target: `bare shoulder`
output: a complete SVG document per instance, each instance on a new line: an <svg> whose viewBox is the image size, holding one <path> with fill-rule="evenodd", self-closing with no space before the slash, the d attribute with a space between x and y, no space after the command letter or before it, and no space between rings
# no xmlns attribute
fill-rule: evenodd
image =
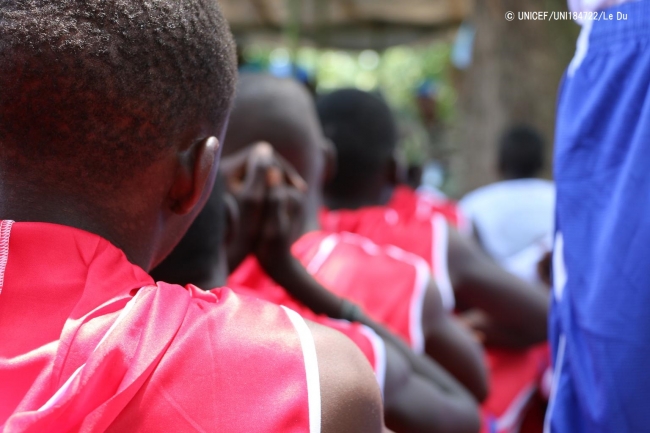
<svg viewBox="0 0 650 433"><path fill-rule="evenodd" d="M369 364L361 352L348 338L336 331L313 323L307 322L314 338L318 360L319 374L321 389L322 421L322 433L379 433L383 431L383 413L381 397L378 385L371 368Z"/></svg>

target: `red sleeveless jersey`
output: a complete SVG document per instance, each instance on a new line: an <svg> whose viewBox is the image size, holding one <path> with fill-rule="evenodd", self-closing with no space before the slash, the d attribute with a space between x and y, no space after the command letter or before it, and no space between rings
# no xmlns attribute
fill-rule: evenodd
<svg viewBox="0 0 650 433"><path fill-rule="evenodd" d="M455 298L447 270L447 223L441 214L434 212L428 220L417 217L412 213L410 217L401 215L394 209L387 207L369 207L355 210L322 211L321 222L324 228L337 233L350 231L366 237L381 245L394 245L424 258L431 267L445 306L449 311L453 310ZM491 425L494 432L502 433L515 431L525 413L527 404L537 391L540 379L549 363L549 358L546 345L526 350L506 351L490 348L486 349L487 362L490 373L491 392L482 406L486 414L490 414L494 419Z"/></svg>
<svg viewBox="0 0 650 433"><path fill-rule="evenodd" d="M426 288L430 278L430 273L425 262L416 256L405 252L395 247L381 247L362 237L348 233L340 234L317 231L306 234L293 245L292 252L303 264L310 273L325 287L338 295L360 304L368 314L408 342L413 349L420 353L424 352L424 338L422 328L422 306ZM249 261L235 271L231 276L228 284L237 284L257 289L261 285L259 272Z"/></svg>
<svg viewBox="0 0 650 433"><path fill-rule="evenodd" d="M373 330L363 325L343 320L332 319L324 315L318 315L298 301L283 288L275 283L264 271L255 257L249 256L228 279L228 286L236 293L261 299L265 301L284 306L300 314L303 318L336 330L348 337L362 352L371 366L374 372L383 396L386 371L386 356L384 342Z"/></svg>
<svg viewBox="0 0 650 433"><path fill-rule="evenodd" d="M428 220L435 214L441 214L452 226L456 228L462 233L467 233L472 230L469 222L456 202L439 193L423 190L416 191L406 186L399 186L394 189L392 197L387 206L388 207L395 210L401 217L406 219L415 218L421 220Z"/></svg>
<svg viewBox="0 0 650 433"><path fill-rule="evenodd" d="M100 237L75 229L51 224L1 222L0 231L0 430L8 432L79 431L143 431L198 431L249 432L253 431L320 432L320 392L315 346L308 327L297 313L259 300L238 295L227 289L203 292L193 286L183 287L154 282L142 269L130 263L119 249Z"/></svg>
<svg viewBox="0 0 650 433"><path fill-rule="evenodd" d="M403 338L418 353L424 353L424 337L422 327L422 312L424 297L431 275L425 261L394 246L380 246L363 237L350 233L311 232L299 239L292 248L294 254L305 266L310 273L324 286L339 295L361 305L370 316Z"/></svg>
<svg viewBox="0 0 650 433"><path fill-rule="evenodd" d="M455 303L455 299L449 276L447 262L448 232L448 224L444 216L436 212L427 219L419 219L412 215L408 217L401 216L396 210L386 207L366 207L356 210L344 210L330 211L323 209L320 214L320 222L325 231L337 233L352 233L362 236L379 245L394 246L423 258L429 266L434 279L441 295L444 307L449 311L453 310Z"/></svg>
<svg viewBox="0 0 650 433"><path fill-rule="evenodd" d="M545 375L550 364L550 357L548 344L544 343L527 350L514 350L491 348L486 349L486 358L490 375L491 389L487 399L483 402L482 407L486 423L481 433L520 433L520 426L535 398L549 398L542 386Z"/></svg>

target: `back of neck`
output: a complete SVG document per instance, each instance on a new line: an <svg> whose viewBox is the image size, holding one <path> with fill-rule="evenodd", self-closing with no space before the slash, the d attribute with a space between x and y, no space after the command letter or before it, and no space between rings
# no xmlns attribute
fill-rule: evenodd
<svg viewBox="0 0 650 433"><path fill-rule="evenodd" d="M76 198L71 194L63 194L52 191L43 192L32 184L18 184L0 180L0 219L22 222L38 222L62 225L72 227L92 233L102 237L124 251L130 261L147 270L152 252L151 242L146 242L147 229L133 227L138 224L114 223L116 221L126 221L123 212L112 212L108 209L100 209L90 205L88 201Z"/></svg>

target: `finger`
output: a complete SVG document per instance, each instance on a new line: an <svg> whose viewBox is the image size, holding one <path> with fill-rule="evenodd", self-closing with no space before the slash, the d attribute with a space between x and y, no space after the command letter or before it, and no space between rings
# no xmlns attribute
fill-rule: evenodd
<svg viewBox="0 0 650 433"><path fill-rule="evenodd" d="M246 173L246 166L253 146L249 146L233 154L222 158L220 162L219 169L221 174L225 179L229 190L234 193L238 193L243 188L243 184Z"/></svg>
<svg viewBox="0 0 650 433"><path fill-rule="evenodd" d="M220 167L224 173L224 174L229 173L242 165L244 165L252 148L253 147L249 146L244 148L233 154L223 157L220 162Z"/></svg>
<svg viewBox="0 0 650 433"><path fill-rule="evenodd" d="M288 187L286 188L287 200L287 208L290 219L292 223L297 223L302 215L303 203L306 198L304 193L296 189L297 188Z"/></svg>
<svg viewBox="0 0 650 433"><path fill-rule="evenodd" d="M268 170L275 165L273 150L268 143L261 142L255 145L251 151L247 162L247 166L243 189L246 195L262 200L266 191L267 175Z"/></svg>
<svg viewBox="0 0 650 433"><path fill-rule="evenodd" d="M281 186L283 182L283 174L280 168L273 166L268 169L266 174L267 182L267 186L270 188L275 188Z"/></svg>
<svg viewBox="0 0 650 433"><path fill-rule="evenodd" d="M264 234L267 240L280 239L287 237L290 223L287 206L288 200L286 187L278 186L269 190L266 199L263 228Z"/></svg>
<svg viewBox="0 0 650 433"><path fill-rule="evenodd" d="M486 341L486 335L484 332L476 330L472 330L472 334L471 334L476 343L481 344L479 345L484 345Z"/></svg>
<svg viewBox="0 0 650 433"><path fill-rule="evenodd" d="M250 147L247 157L244 182L241 190L234 196L240 205L242 225L250 236L259 232L262 221L265 202L265 196L267 192L266 179L266 174L269 168L275 164L272 148L266 143L260 142Z"/></svg>
<svg viewBox="0 0 650 433"><path fill-rule="evenodd" d="M285 174L287 182L292 186L302 192L306 192L308 188L307 182L303 179L294 167L280 155L276 151L275 157Z"/></svg>

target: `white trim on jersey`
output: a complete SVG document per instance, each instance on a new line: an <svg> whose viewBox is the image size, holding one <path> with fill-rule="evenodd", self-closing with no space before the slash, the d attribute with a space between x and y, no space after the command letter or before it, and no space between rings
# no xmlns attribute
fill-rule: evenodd
<svg viewBox="0 0 650 433"><path fill-rule="evenodd" d="M409 331L411 347L415 353L422 354L425 352L425 338L423 328L422 320L424 301L427 288L431 279L431 273L428 264L425 260L418 256L393 245L388 245L380 246L365 237L350 233L345 233L341 234L341 241L360 246L369 255L376 255L383 253L395 260L405 263L415 268L416 274L414 286L409 303Z"/></svg>
<svg viewBox="0 0 650 433"><path fill-rule="evenodd" d="M566 336L562 333L559 338L557 355L553 366L554 370L553 381L551 387L551 393L544 423L544 433L551 433L551 420L555 408L555 404L564 361L566 345Z"/></svg>
<svg viewBox="0 0 650 433"><path fill-rule="evenodd" d="M513 401L502 416L498 418L496 425L496 429L498 432L507 431L519 431L519 426L523 420L524 410L537 390L537 386L533 383L523 389Z"/></svg>
<svg viewBox="0 0 650 433"><path fill-rule="evenodd" d="M411 338L411 346L414 352L422 355L425 351L425 338L423 330L423 310L425 297L427 288L431 279L431 274L428 266L425 261L419 261L414 263L416 271L416 278L414 286L413 294L411 298L409 315L410 321L409 325Z"/></svg>
<svg viewBox="0 0 650 433"><path fill-rule="evenodd" d="M368 238L364 236L355 233L347 232L340 232L339 234L341 242L345 242L359 247L367 254L372 256L376 256L381 253L385 252L385 248L378 245Z"/></svg>
<svg viewBox="0 0 650 433"><path fill-rule="evenodd" d="M448 252L449 228L446 219L441 214L437 214L431 217L432 233L432 257L433 275L442 299L443 307L448 311L453 311L455 307L455 297L449 274L448 263Z"/></svg>
<svg viewBox="0 0 650 433"><path fill-rule="evenodd" d="M10 220L3 220L0 224L0 293L2 292L4 281L4 276L7 263L8 259L9 249L9 244L11 231L14 221Z"/></svg>
<svg viewBox="0 0 650 433"><path fill-rule="evenodd" d="M332 253L339 241L339 236L336 234L332 234L324 239L320 244L318 250L314 256L308 264L307 263L306 269L311 275L315 275L320 269Z"/></svg>
<svg viewBox="0 0 650 433"><path fill-rule="evenodd" d="M36 411L39 412L46 411L62 400L76 378L79 377L86 364L85 362L79 367L78 367L70 377L66 381L43 406L42 406ZM93 351L94 354L102 344L125 318L132 309L141 291L138 291L133 298L129 300L119 314L117 318L109 328Z"/></svg>
<svg viewBox="0 0 650 433"><path fill-rule="evenodd" d="M361 325L360 327L362 334L366 336L370 340L375 357L375 375L381 391L382 399L384 396L384 391L385 385L387 364L385 343L383 339L377 335L375 331L365 325Z"/></svg>
<svg viewBox="0 0 650 433"><path fill-rule="evenodd" d="M312 333L303 318L296 312L286 307L282 306L297 332L300 340L305 364L307 388L308 398L310 433L321 433L321 397L319 371L315 344Z"/></svg>
<svg viewBox="0 0 650 433"><path fill-rule="evenodd" d="M402 262L408 263L414 267L416 272L416 276L409 306L409 332L411 339L411 347L415 353L422 354L425 352L425 347L426 343L423 328L423 311L426 294L427 289L432 278L430 268L428 264L423 258L392 245L384 246L384 252L391 257Z"/></svg>

